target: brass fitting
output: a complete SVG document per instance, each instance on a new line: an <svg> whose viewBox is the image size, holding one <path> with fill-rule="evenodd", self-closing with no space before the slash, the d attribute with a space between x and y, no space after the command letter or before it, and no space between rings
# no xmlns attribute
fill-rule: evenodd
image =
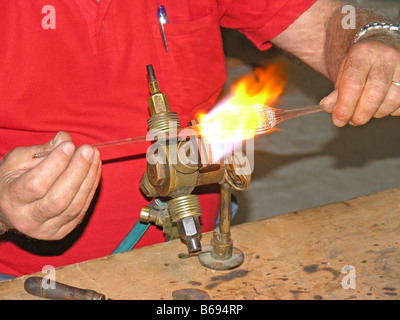
<svg viewBox="0 0 400 320"><path fill-rule="evenodd" d="M147 169L140 182L140 188L147 197L158 197L169 198L168 205L168 215L164 212L157 212L146 207L142 208L141 221L145 223L153 223L162 228L166 236L166 240L171 239L171 230L177 230L182 240L186 242L189 253L200 251L201 247L200 239L201 231L199 217L202 213L197 195L190 195L199 182L200 166L184 163L179 154L180 149L184 152L192 147L193 140L178 141L171 139L165 141L158 141L152 144L153 154L147 154ZM150 95L148 102L151 116L148 120L149 128L158 130L168 135L172 125L175 129L180 128L179 119L176 113L171 112L167 96L162 93L153 69L150 64L147 68L149 83ZM218 171L217 182L223 178L223 171Z"/></svg>
<svg viewBox="0 0 400 320"><path fill-rule="evenodd" d="M148 99L148 104L151 117L148 120L149 129L157 129L163 131L168 131L170 126L171 121L176 124L177 127L180 128L179 119L177 113L171 112L170 106L167 95L161 92L160 88L159 83L156 78L153 67L148 64L147 69L149 84L150 96Z"/></svg>
<svg viewBox="0 0 400 320"><path fill-rule="evenodd" d="M168 241L179 238L179 234L177 226L172 224L170 216L168 210L168 204L162 201L157 197L150 202L149 206L144 206L141 211L139 221L146 224L152 223L161 228L162 228L165 235L166 241Z"/></svg>
<svg viewBox="0 0 400 320"><path fill-rule="evenodd" d="M202 213L199 201L198 196L194 194L191 194L173 199L168 202L169 209L168 210L171 217L172 223L176 223L181 239L185 241L187 245L189 253L193 253L201 251L201 244L200 240L201 232L199 217Z"/></svg>
<svg viewBox="0 0 400 320"><path fill-rule="evenodd" d="M147 67L148 81L151 96L148 99L148 104L151 116L158 114L169 112L171 111L167 95L163 94L160 89L159 83L156 78L153 67L149 64Z"/></svg>
<svg viewBox="0 0 400 320"><path fill-rule="evenodd" d="M235 173L235 164L216 164L212 162L212 155L208 142L203 139L194 139L190 138L183 141L174 140L170 134L172 125L176 129L180 128L179 119L176 113L171 112L167 96L161 92L151 65L147 67L149 82L149 87L151 95L148 100L149 108L151 116L148 120L149 128L158 130L166 135L167 140L154 142L152 146L154 153L148 156L147 169L140 182L140 189L147 197L167 199L168 210L158 210L152 201L154 207L143 207L141 214L141 221L145 223L153 223L160 227L162 227L167 241L176 238L178 234L186 243L190 255L197 252L201 264L209 268L222 270L234 268L242 264L244 256L241 251L233 247L233 242L230 236L230 224L231 188L242 190L248 187L250 180L250 175L246 176ZM198 196L192 193L196 187L211 184L221 184L220 221L219 229L214 231L214 237L211 242L212 250L203 253L200 240L201 232L199 217L202 213ZM194 163L187 162L187 152L191 152L197 149Z"/></svg>

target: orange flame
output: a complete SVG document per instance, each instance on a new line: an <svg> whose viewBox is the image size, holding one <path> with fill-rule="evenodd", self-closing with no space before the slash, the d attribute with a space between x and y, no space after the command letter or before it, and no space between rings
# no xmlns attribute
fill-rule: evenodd
<svg viewBox="0 0 400 320"><path fill-rule="evenodd" d="M250 74L240 79L237 83L233 85L231 91L232 95L230 103L240 105L263 104L271 104L277 101L280 95L282 94L285 83L282 66L278 65L271 65L266 68L258 68L254 70L254 74Z"/></svg>
<svg viewBox="0 0 400 320"><path fill-rule="evenodd" d="M275 103L283 91L286 81L284 76L283 67L280 65L271 65L265 68L258 68L254 70L254 74L250 74L243 77L232 86L230 95L223 101L206 114L200 114L198 118L201 125L201 134L206 137L209 141L218 140L222 142L233 142L242 141L254 137L256 130L265 122L265 118L260 112L251 112L250 105L261 104L269 105Z"/></svg>

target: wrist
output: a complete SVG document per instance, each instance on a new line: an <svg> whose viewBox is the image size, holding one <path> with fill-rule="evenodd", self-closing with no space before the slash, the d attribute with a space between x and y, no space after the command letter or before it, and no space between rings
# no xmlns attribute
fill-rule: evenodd
<svg viewBox="0 0 400 320"><path fill-rule="evenodd" d="M352 47L355 39L357 35L368 22L373 21L382 21L387 20L385 17L365 9L357 8L355 21L356 25L352 28L343 28L343 19L342 6L339 6L337 10L331 16L326 24L325 57L328 75L331 81L336 81L340 66L343 61Z"/></svg>

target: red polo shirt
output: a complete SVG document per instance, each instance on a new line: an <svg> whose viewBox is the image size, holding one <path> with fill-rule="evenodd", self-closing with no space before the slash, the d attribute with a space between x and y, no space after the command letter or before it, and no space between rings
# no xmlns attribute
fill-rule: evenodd
<svg viewBox="0 0 400 320"><path fill-rule="evenodd" d="M178 113L182 126L194 119L197 111L211 108L226 79L225 63L219 26L239 29L261 49L267 49L270 45L267 41L280 33L316 0L211 0L159 1L101 0L100 5L94 0L3 0L0 4L0 159L12 148L48 142L60 129L69 132L77 146L137 136L146 134L149 115L147 101L149 94L147 83L146 65L153 64L162 91L168 95L172 110ZM137 221L141 207L149 202L140 194L139 181L146 167L145 152L148 146L147 142L101 150L103 165L102 179L95 199L83 223L67 237L58 241L38 241L10 231L0 238L0 273L19 275L40 271L44 265L60 266L105 256L112 252ZM218 192L211 190L201 196L203 232L213 230L218 209ZM163 45L156 12L160 4L165 6L170 22L165 27L169 48L168 54ZM136 247L164 241L162 231L152 225Z"/></svg>

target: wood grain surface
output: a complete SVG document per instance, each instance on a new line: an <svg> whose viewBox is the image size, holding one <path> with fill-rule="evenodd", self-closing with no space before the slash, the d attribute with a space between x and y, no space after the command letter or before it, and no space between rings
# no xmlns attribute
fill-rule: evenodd
<svg viewBox="0 0 400 320"><path fill-rule="evenodd" d="M323 299L327 300L362 299L380 300L399 299L400 295L400 189L393 189L349 200L235 226L231 229L234 245L245 253L245 262L238 268L226 271L209 270L201 265L196 257L181 259L177 255L186 251L186 246L178 240L172 241L55 269L56 280L62 283L99 292L112 299L157 300L172 300L172 291L189 288L200 289L208 293L213 300L251 300L255 299L270 300L306 300ZM27 276L0 282L0 299L41 299L27 293L24 289L24 282ZM213 234L205 233L202 239L203 246L209 244ZM347 265L354 268L353 272L343 270ZM349 281L350 274L355 282ZM346 287L353 283L355 287Z"/></svg>

